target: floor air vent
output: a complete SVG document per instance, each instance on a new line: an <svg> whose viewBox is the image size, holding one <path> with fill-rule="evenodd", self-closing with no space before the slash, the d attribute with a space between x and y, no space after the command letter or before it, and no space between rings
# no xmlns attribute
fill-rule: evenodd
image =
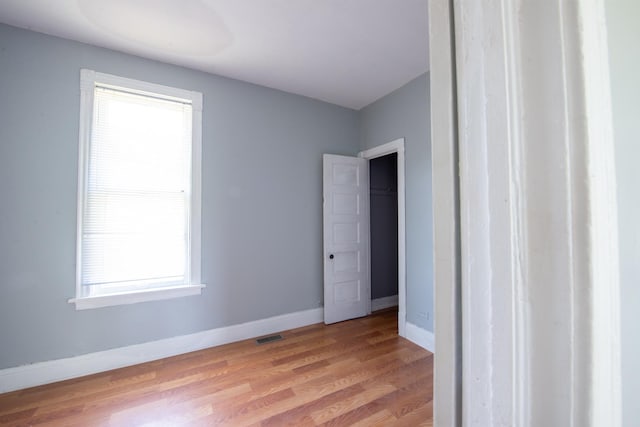
<svg viewBox="0 0 640 427"><path fill-rule="evenodd" d="M273 335L257 339L256 340L257 345L264 344L282 339L282 336L279 334L275 334L277 335Z"/></svg>

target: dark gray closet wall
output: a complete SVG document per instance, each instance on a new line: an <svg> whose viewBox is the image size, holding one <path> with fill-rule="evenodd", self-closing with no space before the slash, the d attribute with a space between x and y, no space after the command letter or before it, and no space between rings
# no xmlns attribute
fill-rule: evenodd
<svg viewBox="0 0 640 427"><path fill-rule="evenodd" d="M397 154L394 153L370 160L370 209L371 245L371 283L372 299L398 295L398 237L397 228L398 224L397 185Z"/></svg>

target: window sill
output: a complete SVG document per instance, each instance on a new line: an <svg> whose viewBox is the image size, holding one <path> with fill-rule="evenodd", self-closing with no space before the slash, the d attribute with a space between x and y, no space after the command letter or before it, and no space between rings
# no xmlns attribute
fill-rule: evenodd
<svg viewBox="0 0 640 427"><path fill-rule="evenodd" d="M187 296L200 295L205 285L201 284L197 285L190 285L140 291L124 293L74 298L68 300L69 303L75 304L76 310L80 310L91 309L110 306L130 304L151 301L169 299Z"/></svg>

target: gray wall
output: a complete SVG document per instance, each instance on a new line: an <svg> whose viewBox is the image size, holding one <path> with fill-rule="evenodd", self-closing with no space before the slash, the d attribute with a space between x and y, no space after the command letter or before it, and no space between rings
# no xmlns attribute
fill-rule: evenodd
<svg viewBox="0 0 640 427"><path fill-rule="evenodd" d="M640 185L640 174L638 167L640 155L640 50L637 45L640 40L640 1L605 1L607 14L613 115L617 168L619 231L619 243L621 294L622 367L623 405L623 425L629 427L638 425L640 418L640 405L638 401L640 394Z"/></svg>
<svg viewBox="0 0 640 427"><path fill-rule="evenodd" d="M431 146L430 137L429 78L427 73L413 80L397 90L361 110L361 149L365 150L391 141L401 137L405 137L405 146L406 168L405 172L406 210L407 321L433 332L433 287L431 177Z"/></svg>
<svg viewBox="0 0 640 427"><path fill-rule="evenodd" d="M5 26L0 27L0 369L181 335L320 306L322 298L321 153L355 155L359 148L359 115L355 111L274 90ZM201 296L81 311L66 302L75 292L75 257L79 82L80 67L204 93L203 144L202 277L207 286Z"/></svg>
<svg viewBox="0 0 640 427"><path fill-rule="evenodd" d="M397 172L397 153L369 160L370 188L370 240L371 252L370 256L371 266L371 297L374 299L398 295L398 235L397 231L398 221Z"/></svg>

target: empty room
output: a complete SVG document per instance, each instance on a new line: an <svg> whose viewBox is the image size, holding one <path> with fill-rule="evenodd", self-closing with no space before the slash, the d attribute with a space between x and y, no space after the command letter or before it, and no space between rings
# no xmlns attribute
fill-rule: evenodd
<svg viewBox="0 0 640 427"><path fill-rule="evenodd" d="M433 229L428 0L374 1L86 0L9 0L0 4L0 259L0 425L432 425L434 352Z"/></svg>
<svg viewBox="0 0 640 427"><path fill-rule="evenodd" d="M637 426L639 417L640 351L638 336L640 229L638 125L640 3L631 1L431 0L3 0L0 7L0 425L125 426L136 425L389 426Z"/></svg>

